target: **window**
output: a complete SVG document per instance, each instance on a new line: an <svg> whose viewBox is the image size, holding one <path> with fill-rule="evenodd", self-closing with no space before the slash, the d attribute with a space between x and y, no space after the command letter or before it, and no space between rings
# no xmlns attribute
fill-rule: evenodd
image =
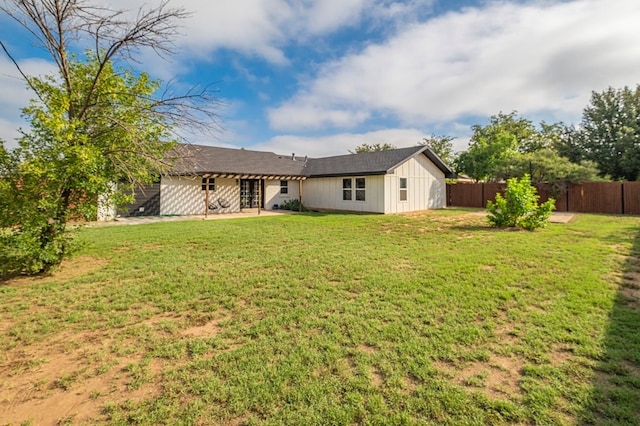
<svg viewBox="0 0 640 426"><path fill-rule="evenodd" d="M280 183L280 194L288 194L288 181L281 180Z"/></svg>
<svg viewBox="0 0 640 426"><path fill-rule="evenodd" d="M366 197L365 196L365 178L356 178L355 180L356 194L356 201L365 201Z"/></svg>
<svg viewBox="0 0 640 426"><path fill-rule="evenodd" d="M400 178L399 181L399 200L402 201L407 201L408 196L407 191L407 178Z"/></svg>
<svg viewBox="0 0 640 426"><path fill-rule="evenodd" d="M213 178L202 178L202 183L201 188L204 192L207 188L208 185L209 192L210 191L215 191L215 179Z"/></svg>
<svg viewBox="0 0 640 426"><path fill-rule="evenodd" d="M343 180L343 184L342 195L343 193L342 199L345 201L351 201L352 199L352 179L350 178L346 178L344 179Z"/></svg>

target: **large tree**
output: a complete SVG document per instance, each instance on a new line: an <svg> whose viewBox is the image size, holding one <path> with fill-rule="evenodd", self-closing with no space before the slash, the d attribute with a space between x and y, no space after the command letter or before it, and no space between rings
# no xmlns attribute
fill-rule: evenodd
<svg viewBox="0 0 640 426"><path fill-rule="evenodd" d="M516 137L512 134L507 132L499 132L488 136L475 134L467 151L462 152L458 157L456 163L456 168L459 173L465 174L477 181L488 180L499 180L496 174L497 168L506 161L513 157L517 152L516 150L518 145Z"/></svg>
<svg viewBox="0 0 640 426"><path fill-rule="evenodd" d="M371 152L376 152L394 149L397 147L389 143L380 144L382 143L370 144L364 143L356 147L354 151L349 150L349 153L354 154L364 153Z"/></svg>
<svg viewBox="0 0 640 426"><path fill-rule="evenodd" d="M488 125L472 125L473 133L471 137L468 150L460 154L456 161L456 168L458 172L467 175L475 180L497 180L501 179L496 174L496 167L519 152L530 152L540 148L539 133L531 121L519 116L517 112L514 111L508 114L500 113L491 117Z"/></svg>
<svg viewBox="0 0 640 426"><path fill-rule="evenodd" d="M452 142L454 138L449 136L433 134L425 138L418 144L423 146L427 146L447 164L452 165L455 159L454 151Z"/></svg>
<svg viewBox="0 0 640 426"><path fill-rule="evenodd" d="M640 84L634 90L627 87L621 89L610 88L602 92L593 92L590 101L590 105L585 108L581 124L580 136L577 142L583 150L585 157L597 163L603 175L608 175L613 179L621 179L634 181L640 179Z"/></svg>
<svg viewBox="0 0 640 426"><path fill-rule="evenodd" d="M591 182L604 180L599 175L599 171L595 163L586 160L579 163L571 162L568 158L560 156L557 152L550 148L546 148L537 151L523 154L519 153L497 164L494 174L494 179L500 181L506 181L512 178L524 178L525 175L529 175L531 182L535 184L544 183L558 184Z"/></svg>
<svg viewBox="0 0 640 426"><path fill-rule="evenodd" d="M521 178L528 173L534 182L581 182L600 179L597 175L599 171L594 162L589 162L583 154L584 150L577 145L582 137L572 128L566 126L562 123L548 124L542 121L537 127L530 121L513 112L509 114L501 113L491 117L489 125L484 126L476 125L472 126L473 132L468 150L460 154L456 162L457 172L466 174L476 180L501 181L516 177Z"/></svg>
<svg viewBox="0 0 640 426"><path fill-rule="evenodd" d="M0 273L41 272L60 262L68 248L67 222L75 217L95 215L98 198L107 194L114 202L125 200L133 185L147 182L170 165L167 154L175 144L177 132L188 130L216 131L218 120L215 93L210 86L195 88L177 95L144 73L132 70L131 61L140 49L152 49L162 55L170 54L179 21L187 16L185 10L169 8L166 1L155 7L144 7L132 15L81 0L8 0L0 4L0 9L21 24L48 53L58 70L54 75L38 78L25 74L5 44L0 41L0 45L19 70L35 98L23 111L32 128L22 131L18 149L9 152L0 146L1 215L0 224Z"/></svg>
<svg viewBox="0 0 640 426"><path fill-rule="evenodd" d="M491 142L498 139L504 134L512 135L515 139L516 144L515 149L520 152L532 152L542 148L546 145L541 133L531 121L519 115L517 111L513 111L507 114L501 112L490 117L490 123L484 126L478 125L472 125L473 134L471 138L471 144L481 140Z"/></svg>
<svg viewBox="0 0 640 426"><path fill-rule="evenodd" d="M566 158L575 163L579 163L587 159L586 153L582 145L582 135L579 129L574 125L569 126L559 123L556 128L555 136L553 139L551 147L555 151L561 156Z"/></svg>

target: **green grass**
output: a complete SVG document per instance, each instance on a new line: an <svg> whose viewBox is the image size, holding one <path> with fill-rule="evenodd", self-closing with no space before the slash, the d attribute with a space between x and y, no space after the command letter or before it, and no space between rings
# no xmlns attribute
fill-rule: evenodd
<svg viewBox="0 0 640 426"><path fill-rule="evenodd" d="M177 222L80 230L77 239L82 245L73 261L52 277L0 284L0 364L9 365L13 378L35 373L62 357L72 361L49 376L33 378L49 393L79 391L82 404L95 404L99 409L82 422L124 424L640 424L640 268L640 218L582 215L572 222L533 232L493 229L463 210L446 210L413 217L368 215L308 214L234 220ZM20 353L37 357L31 364L17 362Z"/></svg>

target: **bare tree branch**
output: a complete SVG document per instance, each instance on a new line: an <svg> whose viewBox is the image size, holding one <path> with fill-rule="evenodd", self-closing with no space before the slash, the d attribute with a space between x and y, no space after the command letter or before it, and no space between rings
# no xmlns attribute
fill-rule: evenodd
<svg viewBox="0 0 640 426"><path fill-rule="evenodd" d="M33 84L30 79L23 71L15 59L8 50L3 42L0 39L0 45L7 56L15 66L18 71L24 79L26 83L34 92L39 99L41 99L41 95L38 90Z"/></svg>
<svg viewBox="0 0 640 426"><path fill-rule="evenodd" d="M0 9L31 33L48 52L55 63L68 93L73 95L74 91L69 62L70 49L69 44L71 40L80 40L83 36L93 39L93 55L98 59L99 67L94 76L92 85L83 95L82 99L73 99L69 109L69 117L82 120L91 104L95 89L106 65L115 59L136 62L135 55L140 49L149 48L162 57L173 54L173 41L178 34L178 22L191 15L182 8L170 8L167 0L162 1L157 7L141 6L133 19L126 19L126 11L110 9L92 4L84 0L9 0L0 5ZM183 108L181 113L203 113L202 109ZM3 49L17 67L17 63L3 44ZM182 99L194 101L197 96L189 95ZM176 106L175 98L165 104ZM22 76L27 80L27 76L19 69Z"/></svg>

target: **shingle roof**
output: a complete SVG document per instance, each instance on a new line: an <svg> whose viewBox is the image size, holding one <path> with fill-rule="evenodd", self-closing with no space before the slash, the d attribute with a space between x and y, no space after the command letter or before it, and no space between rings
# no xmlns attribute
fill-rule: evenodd
<svg viewBox="0 0 640 426"><path fill-rule="evenodd" d="M269 152L255 151L240 149L234 149L197 145L185 145L177 146L175 153L178 159L174 167L174 174L205 174L209 173L232 174L262 175L273 176L303 176L304 160L298 157L293 161L291 156L284 156Z"/></svg>
<svg viewBox="0 0 640 426"><path fill-rule="evenodd" d="M318 177L368 175L384 174L389 173L398 166L416 154L423 153L448 177L453 176L453 171L447 166L442 161L432 150L424 146L414 146L414 147L395 149L375 152L363 153L321 158L310 160L306 172L308 176Z"/></svg>
<svg viewBox="0 0 640 426"><path fill-rule="evenodd" d="M422 153L426 156L448 177L453 177L453 172L429 147L419 146L368 153L352 154L321 158L307 159L298 157L294 160L291 156L286 156L268 152L224 148L196 145L179 145L175 150L175 154L178 159L174 167L174 174L230 174L280 176L319 177L387 174L414 155Z"/></svg>

